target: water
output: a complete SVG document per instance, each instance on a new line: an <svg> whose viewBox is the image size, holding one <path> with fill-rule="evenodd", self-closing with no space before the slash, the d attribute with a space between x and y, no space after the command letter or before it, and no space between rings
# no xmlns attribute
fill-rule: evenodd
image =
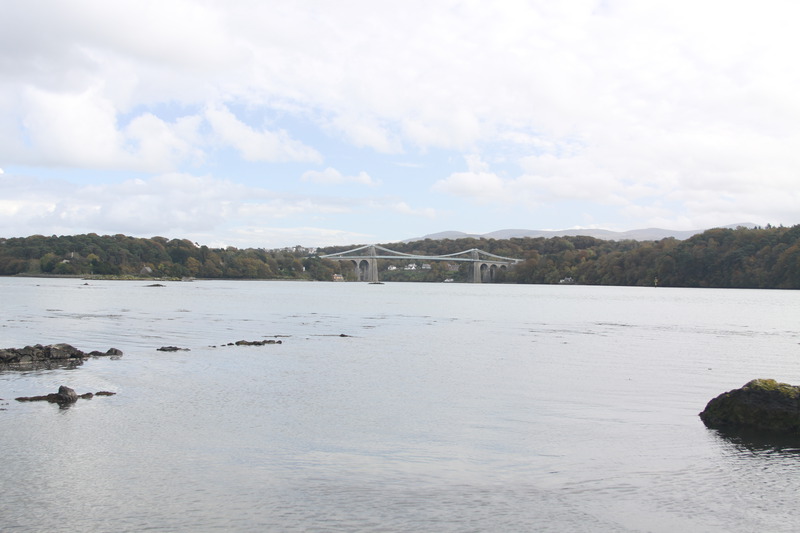
<svg viewBox="0 0 800 533"><path fill-rule="evenodd" d="M759 441L757 437L727 436L705 428L696 415L713 396L760 376L800 384L799 292L549 286L201 281L147 288L148 283L1 278L0 348L67 342L85 351L122 348L121 359L96 358L77 368L0 373L1 520L3 530L184 531L796 531L800 526L796 497L800 490L800 447L794 442ZM63 383L80 392L116 390L117 396L80 401L66 410L46 403L18 403L12 398L53 392ZM229 342L279 337L282 345L226 347ZM158 352L165 344L183 347L191 351Z"/></svg>

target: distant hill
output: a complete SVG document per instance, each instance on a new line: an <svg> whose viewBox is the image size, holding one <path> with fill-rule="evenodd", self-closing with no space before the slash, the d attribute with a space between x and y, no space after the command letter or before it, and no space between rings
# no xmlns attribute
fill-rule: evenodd
<svg viewBox="0 0 800 533"><path fill-rule="evenodd" d="M600 239L617 241L621 240L654 241L672 237L682 241L707 230L703 229L681 231L656 228L646 228L619 232L601 229L580 229L546 230L506 229L483 234L472 234L456 231L446 231L427 235L420 237L408 239L402 242L411 242L428 239L432 240L469 238L504 239L529 237L534 238L542 237L546 238L568 236L588 236ZM728 229L735 229L739 227L753 228L757 226L752 223L740 223L723 226Z"/></svg>

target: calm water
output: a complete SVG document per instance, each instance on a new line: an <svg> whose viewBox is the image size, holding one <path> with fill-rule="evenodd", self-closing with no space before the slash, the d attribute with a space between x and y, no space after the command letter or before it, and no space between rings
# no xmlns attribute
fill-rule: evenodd
<svg viewBox="0 0 800 533"><path fill-rule="evenodd" d="M118 360L94 359L75 369L0 373L0 449L2 453L0 516L3 531L209 531L797 531L800 527L800 446L721 435L705 428L697 416L710 398L759 376L800 384L800 296L799 292L549 286L255 282L192 282L153 288L144 283L1 278L0 348L66 342L86 351L119 347L126 354ZM81 401L66 410L46 403L18 403L12 398L53 392L63 383L80 392L114 390L117 396ZM257 340L278 335L284 344L255 347L221 346L238 339ZM167 344L191 349L170 354L155 350Z"/></svg>

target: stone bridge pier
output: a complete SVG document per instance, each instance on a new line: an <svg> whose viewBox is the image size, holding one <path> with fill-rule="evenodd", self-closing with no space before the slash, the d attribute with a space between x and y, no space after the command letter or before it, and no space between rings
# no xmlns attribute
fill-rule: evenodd
<svg viewBox="0 0 800 533"><path fill-rule="evenodd" d="M497 275L500 270L506 270L508 265L504 262L500 262L488 260L481 260L480 253L477 249L470 250L470 256L472 260L470 281L473 283L491 283L497 279Z"/></svg>
<svg viewBox="0 0 800 533"><path fill-rule="evenodd" d="M377 265L376 250L374 245L368 247L366 255L374 257L369 257L351 260L354 266L356 279L359 281L374 283L378 283L378 269Z"/></svg>
<svg viewBox="0 0 800 533"><path fill-rule="evenodd" d="M355 269L356 279L359 281L374 283L378 283L378 274L377 259L371 258L369 259L362 259L359 261L352 260Z"/></svg>
<svg viewBox="0 0 800 533"><path fill-rule="evenodd" d="M496 281L498 273L507 269L506 265L502 264L482 262L472 262L470 282L475 283L490 283Z"/></svg>

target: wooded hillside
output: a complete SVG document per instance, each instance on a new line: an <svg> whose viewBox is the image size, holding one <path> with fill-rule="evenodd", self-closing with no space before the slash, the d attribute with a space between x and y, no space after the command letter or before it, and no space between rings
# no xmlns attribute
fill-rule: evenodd
<svg viewBox="0 0 800 533"><path fill-rule="evenodd" d="M317 258L309 257L309 250L301 247L277 250L223 248L211 248L186 240L175 239L169 240L163 237L137 238L121 235L105 236L87 234L72 236L44 236L38 235L22 238L0 239L0 275L30 274L119 276L188 277L246 279L330 279L335 271Z"/></svg>
<svg viewBox="0 0 800 533"><path fill-rule="evenodd" d="M422 255L441 255L477 248L502 256L524 260L500 276L498 281L508 283L555 283L568 278L579 284L698 287L776 288L800 289L800 229L799 225L791 227L712 229L683 241L671 238L658 241L607 241L585 236L545 238L426 240L407 243L388 243L383 245L397 251ZM348 264L321 259L316 255L346 250L354 246L332 247L317 250L300 247L272 250L259 249L211 248L185 240L156 237L146 239L120 235L108 236L89 235L34 237L0 239L0 275L29 274L182 277L249 279L300 279L331 280L336 273L352 280L353 274ZM430 269L405 272L400 268L390 272L385 269L391 264L400 267L409 261L380 260L380 279L396 281L442 281L447 278L467 280L466 266L435 262Z"/></svg>

